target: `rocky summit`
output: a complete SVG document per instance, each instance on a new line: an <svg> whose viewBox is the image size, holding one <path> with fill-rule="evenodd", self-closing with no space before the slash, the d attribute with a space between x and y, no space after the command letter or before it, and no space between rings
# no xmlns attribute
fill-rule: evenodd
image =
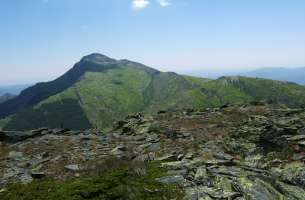
<svg viewBox="0 0 305 200"><path fill-rule="evenodd" d="M42 128L26 132L6 131L0 132L0 199L134 199L167 199L206 200L219 199L252 200L274 200L278 199L299 200L305 200L305 109L293 109L282 106L273 106L257 102L244 105L225 105L217 108L164 110L152 116L144 116L140 114L130 115L124 119L114 123L112 130L104 133L94 129L83 131L73 131L66 129L54 129Z"/></svg>

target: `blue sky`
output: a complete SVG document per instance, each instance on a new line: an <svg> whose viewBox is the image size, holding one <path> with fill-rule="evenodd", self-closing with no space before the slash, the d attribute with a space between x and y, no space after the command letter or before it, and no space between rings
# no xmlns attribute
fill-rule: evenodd
<svg viewBox="0 0 305 200"><path fill-rule="evenodd" d="M152 0L8 0L0 0L0 65L1 75L0 84L7 84L47 80L58 76L66 71L83 56L96 51L118 59L125 58L141 62L164 71L175 71L179 72L196 71L212 71L223 72L233 70L245 70L268 66L283 66L292 67L305 66L305 0Z"/></svg>

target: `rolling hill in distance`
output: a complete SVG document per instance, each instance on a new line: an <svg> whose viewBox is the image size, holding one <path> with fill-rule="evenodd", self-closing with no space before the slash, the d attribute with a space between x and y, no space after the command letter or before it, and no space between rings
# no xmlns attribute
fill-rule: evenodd
<svg viewBox="0 0 305 200"><path fill-rule="evenodd" d="M217 106L229 103L247 103L253 101L267 101L276 104L283 104L292 107L305 105L305 87L293 83L257 78L248 78L240 76L230 77L222 77L215 80L181 75L171 72L162 72L139 63L127 60L117 60L101 54L95 53L84 57L62 76L51 82L39 83L26 89L18 96L0 104L0 127L4 130L28 130L43 127L57 128L62 127L77 130L95 127L100 128L108 128L117 120L121 119L129 114L140 112L151 114L164 109L193 108L200 108Z"/></svg>
<svg viewBox="0 0 305 200"><path fill-rule="evenodd" d="M267 68L260 68L255 70L239 74L242 76L263 78L275 80L288 81L297 83L303 85L305 85L305 67L293 68L287 68L273 67L269 67Z"/></svg>
<svg viewBox="0 0 305 200"><path fill-rule="evenodd" d="M0 103L2 103L6 101L15 97L15 95L8 93L4 93L6 94L0 95Z"/></svg>
<svg viewBox="0 0 305 200"><path fill-rule="evenodd" d="M284 67L260 67L262 68L257 68L252 70L240 69L225 69L219 70L209 69L204 71L202 70L192 70L180 71L179 73L183 74L187 74L193 76L215 79L216 79L222 76L242 76L254 78L262 78L274 80L283 81L293 82L298 84L305 85L305 67L286 68Z"/></svg>
<svg viewBox="0 0 305 200"><path fill-rule="evenodd" d="M0 96L3 95L7 94L18 95L20 94L20 92L30 86L32 85L30 84L22 84L18 85L12 85L0 86Z"/></svg>

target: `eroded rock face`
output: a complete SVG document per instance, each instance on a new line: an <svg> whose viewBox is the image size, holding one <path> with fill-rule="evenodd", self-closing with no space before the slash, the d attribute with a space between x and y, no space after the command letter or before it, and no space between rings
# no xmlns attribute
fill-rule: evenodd
<svg viewBox="0 0 305 200"><path fill-rule="evenodd" d="M45 128L24 133L20 132L14 133L0 132L0 187L4 188L8 183L15 182L27 183L44 177L50 177L62 180L88 173L97 174L101 167L99 163L113 157L123 160L129 160L143 162L156 162L168 172L157 180L164 184L179 184L185 192L185 199L195 200L200 199L267 199L291 199L304 200L305 194L305 109L299 109L277 108L261 104L252 105L227 105L220 108L213 108L201 110L195 110L191 109L171 111L163 111L152 117L145 117L141 114L131 115L124 120L115 123L113 130L107 133L91 130L86 131L52 130Z"/></svg>

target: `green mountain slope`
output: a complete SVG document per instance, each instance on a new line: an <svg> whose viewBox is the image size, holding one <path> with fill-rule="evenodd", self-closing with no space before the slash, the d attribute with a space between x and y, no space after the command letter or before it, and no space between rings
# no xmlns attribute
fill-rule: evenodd
<svg viewBox="0 0 305 200"><path fill-rule="evenodd" d="M115 60L99 54L93 54L85 57L63 76L52 82L39 84L26 90L17 97L0 105L0 116L5 119L0 120L0 126L5 130L27 130L45 126L53 128L61 127L73 129L86 129L92 127L105 128L110 127L115 120L121 119L129 114L138 112L151 113L164 109L175 109L183 107L193 107L197 108L211 106L215 106L227 103L241 103L256 100L265 100L274 103L285 104L292 107L305 105L305 87L296 84L263 79L239 77L223 77L216 80L212 80L180 75L170 72L161 72L138 63L126 60ZM9 109L12 105L14 109Z"/></svg>
<svg viewBox="0 0 305 200"><path fill-rule="evenodd" d="M91 71L100 71L107 70L107 68L111 67L116 64L115 60L99 54L92 54L82 58L79 62L75 64L73 68L63 75L56 80L44 83L39 83L24 90L23 90L19 96L4 103L5 104L0 104L0 117L4 117L22 110L37 103L70 87L82 77L86 72Z"/></svg>
<svg viewBox="0 0 305 200"><path fill-rule="evenodd" d="M295 107L304 106L305 99L305 87L294 83L288 82L277 81L265 79L258 78L236 77L221 77L219 79L207 82L202 84L202 89L205 94L215 98L221 103L229 103L231 102L240 103L252 101L266 101L273 104L283 104L290 107Z"/></svg>

